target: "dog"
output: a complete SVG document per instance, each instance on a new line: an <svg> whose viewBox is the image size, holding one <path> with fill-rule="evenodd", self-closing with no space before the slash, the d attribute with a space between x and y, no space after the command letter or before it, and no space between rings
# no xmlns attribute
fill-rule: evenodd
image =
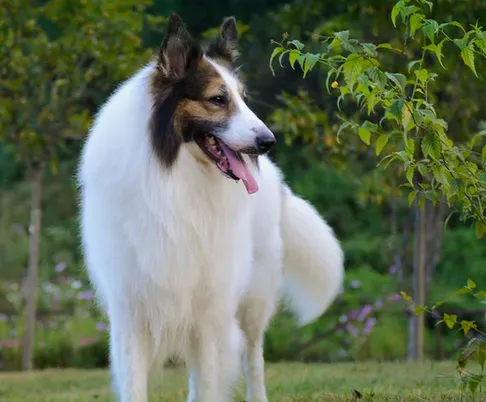
<svg viewBox="0 0 486 402"><path fill-rule="evenodd" d="M100 304L109 319L110 361L114 391L121 402L147 402L149 375L170 358L183 359L188 371L188 401L207 402L228 402L243 367L247 385L247 402L267 401L264 379L263 339L265 331L280 301L287 300L302 325L320 316L336 297L344 276L342 249L332 230L308 202L294 194L286 184L280 171L266 154L276 142L274 135L247 105L245 85L237 73L238 35L235 18L223 20L217 39L203 47L194 40L179 16L171 14L161 48L152 61L119 86L96 115L82 151L78 172L82 247L87 271Z"/></svg>

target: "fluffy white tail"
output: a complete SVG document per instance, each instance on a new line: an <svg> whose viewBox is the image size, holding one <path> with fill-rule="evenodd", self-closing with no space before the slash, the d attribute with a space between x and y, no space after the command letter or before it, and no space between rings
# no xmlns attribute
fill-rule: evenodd
<svg viewBox="0 0 486 402"><path fill-rule="evenodd" d="M314 207L285 188L284 192L281 224L284 249L284 296L289 301L292 312L298 316L301 325L308 323L321 315L334 300L342 284L344 275L343 252L339 243L329 225L323 220Z"/></svg>

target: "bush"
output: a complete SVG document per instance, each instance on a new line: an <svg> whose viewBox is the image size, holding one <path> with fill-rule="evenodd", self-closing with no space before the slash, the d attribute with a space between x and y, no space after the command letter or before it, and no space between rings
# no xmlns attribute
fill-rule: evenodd
<svg viewBox="0 0 486 402"><path fill-rule="evenodd" d="M80 346L77 350L75 358L74 366L80 368L104 368L109 366L109 338L107 334L87 341L84 345Z"/></svg>
<svg viewBox="0 0 486 402"><path fill-rule="evenodd" d="M72 367L75 360L75 349L71 341L66 338L60 338L57 342L53 342L46 345L43 344L37 345L34 356L34 366L39 369L52 368L61 368Z"/></svg>

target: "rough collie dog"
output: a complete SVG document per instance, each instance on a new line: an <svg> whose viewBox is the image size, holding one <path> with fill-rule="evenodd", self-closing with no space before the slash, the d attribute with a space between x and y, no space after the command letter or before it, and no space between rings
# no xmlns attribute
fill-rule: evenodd
<svg viewBox="0 0 486 402"><path fill-rule="evenodd" d="M247 401L267 401L264 379L263 335L281 295L287 295L292 309L303 323L319 317L335 297L343 279L343 257L341 248L332 231L312 206L292 193L284 183L277 167L264 155L276 141L273 134L246 104L244 86L235 67L237 52L237 31L234 17L223 21L218 39L204 48L195 43L178 16L172 15L158 57L121 85L101 109L95 120L82 153L79 172L83 249L90 278L110 322L110 356L114 387L120 401L145 402L148 397L147 385L149 373L169 358L178 357L185 361L189 375L189 401L222 402L230 400L233 386L238 379L240 366L244 366L247 382Z"/></svg>

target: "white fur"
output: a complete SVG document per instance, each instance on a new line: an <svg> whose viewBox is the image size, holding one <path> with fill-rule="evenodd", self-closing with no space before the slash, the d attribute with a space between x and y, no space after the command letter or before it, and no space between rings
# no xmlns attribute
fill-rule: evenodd
<svg viewBox="0 0 486 402"><path fill-rule="evenodd" d="M187 363L190 377L188 401L224 402L229 400L232 388L238 377L242 348L246 345L244 363L248 390L247 401L267 401L263 373L263 334L278 302L282 277L289 273L291 299L297 313L306 320L320 315L333 299L342 280L343 262L339 245L325 223L309 205L283 189L281 174L267 157L260 157L260 174L255 173L260 189L256 194L248 195L242 183L226 179L213 165L202 164L194 156L191 146L183 145L174 167L169 171L161 167L151 147L148 129L151 107L148 85L153 65L149 65L123 84L102 108L95 121L84 148L80 165L82 239L88 273L110 321L110 353L114 387L121 402L147 402L148 373L171 356L181 357ZM311 229L318 232L310 237Z"/></svg>

